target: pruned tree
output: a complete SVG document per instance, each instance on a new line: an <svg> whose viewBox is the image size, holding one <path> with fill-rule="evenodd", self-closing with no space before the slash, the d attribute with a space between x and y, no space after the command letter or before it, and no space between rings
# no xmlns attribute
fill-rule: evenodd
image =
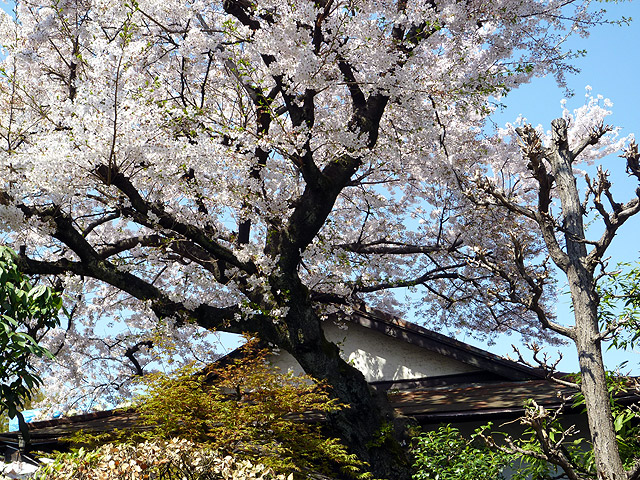
<svg viewBox="0 0 640 480"><path fill-rule="evenodd" d="M528 256L529 244L513 230L503 252L511 251L510 256L496 257L487 251L479 252L474 259L504 279L502 294L507 301L521 304L536 313L538 327L555 332L575 345L580 371L579 384L558 377L553 380L574 386L584 397L598 478L604 480L636 479L640 474L640 465L630 471L624 469L620 457L613 420L605 366L602 354L602 343L627 327L637 328L637 323L629 323L629 316L616 321L603 321L599 311L600 303L599 282L612 273L607 267L607 251L620 227L640 211L640 189L636 190L636 196L625 203L616 200L607 171L598 166L595 178L577 169L580 163L587 163L612 152L623 145L624 141L615 139L616 130L604 123L608 102L593 98L573 115L566 111L564 117L553 121L551 132L547 134L526 124L511 131L513 142L494 144L496 158L502 157L502 161L485 172L458 176L461 184L471 201L480 208L505 210L539 232L544 242L546 254L535 258ZM567 279L574 315L573 322L557 322L551 318L541 300L553 264ZM565 470L569 478L585 478L572 465L551 439L544 447L549 460ZM638 146L632 139L621 155L626 161L626 171L636 181L640 179ZM539 365L554 367L547 360L537 356ZM506 150L511 150L512 160L504 161ZM594 222L601 223L601 231L595 228ZM588 237L595 230L596 239ZM543 444L547 441L541 435L539 439ZM580 185L585 188L581 199ZM591 229L586 228L587 222L592 222ZM509 271L508 265L516 266Z"/></svg>
<svg viewBox="0 0 640 480"><path fill-rule="evenodd" d="M393 309L395 288L421 289L425 313L441 317L440 325L452 324L478 332L517 330L532 337L541 335L521 305L495 301L500 280L470 260L470 244L499 251L510 228L522 232L522 226L507 216L492 219L506 228L488 232L457 185L456 171L472 171L483 160L466 155L462 148L475 140L494 99L536 75L553 74L562 83L572 54L561 50L567 32L580 33L601 20L587 2L559 0L492 1L258 1L142 0L123 2L92 0L26 0L17 2L16 19L3 17L0 32L5 51L0 88L1 172L0 218L7 243L26 247L19 264L27 273L60 277L68 297L77 299L67 326L48 340L59 361L56 387L65 399L86 402L97 396L126 397L129 379L143 372L163 345L170 361L193 356L204 360L213 348L202 329L255 334L292 354L309 374L326 380L346 408L331 417L343 440L382 477L403 477L403 467L394 467L389 448L368 447L391 418L384 400L371 392L362 375L340 358L338 347L325 339L321 326L324 316L362 302Z"/></svg>

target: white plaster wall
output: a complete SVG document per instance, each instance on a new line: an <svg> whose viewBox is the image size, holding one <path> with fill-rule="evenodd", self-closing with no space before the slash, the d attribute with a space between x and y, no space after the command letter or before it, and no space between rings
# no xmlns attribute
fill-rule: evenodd
<svg viewBox="0 0 640 480"><path fill-rule="evenodd" d="M388 336L376 331L357 325L349 324L347 329L342 329L332 322L326 321L323 327L327 338L335 343L340 347L343 358L361 371L368 382L387 380L400 380L430 377L478 371L478 369L453 359ZM282 351L272 357L272 364L284 371L290 370L297 374L302 373L302 369L295 359L286 352Z"/></svg>

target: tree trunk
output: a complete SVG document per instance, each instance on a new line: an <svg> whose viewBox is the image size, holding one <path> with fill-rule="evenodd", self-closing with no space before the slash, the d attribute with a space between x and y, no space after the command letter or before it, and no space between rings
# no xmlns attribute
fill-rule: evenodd
<svg viewBox="0 0 640 480"><path fill-rule="evenodd" d="M613 421L600 340L597 340L599 333L597 314L598 303L595 290L589 291L583 282L571 281L576 275L569 275L571 292L574 308L576 331L575 345L577 349L582 383L581 390L584 395L589 427L591 436L598 475L599 480L620 480L628 478L621 462ZM586 283L590 279L583 279Z"/></svg>
<svg viewBox="0 0 640 480"><path fill-rule="evenodd" d="M555 261L566 273L570 289L575 319L575 325L572 337L577 349L582 382L581 389L584 396L590 432L592 438L595 461L599 480L622 480L627 478L620 457L614 427L599 334L598 315L599 300L594 273L595 266L588 263L588 254L585 241L585 231L583 219L583 208L580 200L572 165L575 156L569 147L566 120L557 119L552 122L553 136L553 144L548 157L551 163L562 207L563 228L566 245L566 259L561 262Z"/></svg>
<svg viewBox="0 0 640 480"><path fill-rule="evenodd" d="M381 479L397 480L410 478L410 465L405 451L401 448L399 440L404 433L403 426L397 421L384 393L379 393L369 386L362 373L341 358L339 348L334 344L326 339L321 327L322 321L309 300L305 287L295 280L280 278L289 284L289 309L286 320L263 332L270 338L262 338L288 351L299 363L307 374L324 381L330 386L332 394L347 407L329 415L329 424L332 431L342 439L346 446L362 460L368 462L375 477Z"/></svg>
<svg viewBox="0 0 640 480"><path fill-rule="evenodd" d="M331 387L334 395L342 402L348 405L345 409L331 414L329 418L331 429L336 432L352 452L371 465L371 470L375 478L394 479L409 479L409 467L405 453L398 442L398 438L401 434L395 427L394 416L384 393L379 393L369 386L362 373L344 361L339 355L339 348L334 344L322 338L320 350L293 353L306 372L317 378L324 378Z"/></svg>

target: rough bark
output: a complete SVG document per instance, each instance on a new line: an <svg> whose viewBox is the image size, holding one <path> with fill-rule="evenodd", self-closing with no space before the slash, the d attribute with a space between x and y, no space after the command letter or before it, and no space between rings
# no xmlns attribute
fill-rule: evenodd
<svg viewBox="0 0 640 480"><path fill-rule="evenodd" d="M583 211L572 167L573 156L568 144L566 122L562 119L553 120L553 145L548 155L558 189L561 202L564 234L568 264L564 270L568 278L575 319L573 334L579 362L582 382L581 389L585 399L585 403L599 480L621 480L628 477L621 462L613 424L604 363L602 355L598 315L599 298L597 294L593 268L589 268L583 220Z"/></svg>
<svg viewBox="0 0 640 480"><path fill-rule="evenodd" d="M616 232L627 220L640 211L640 189L634 198L623 204L614 201L607 175L600 167L595 182L586 177L587 194L583 204L580 199L573 162L589 146L596 145L611 128L603 124L595 127L573 147L569 144L567 123L563 118L552 121L552 137L549 147L544 147L540 134L529 125L517 129L524 159L537 184L537 205L533 206L505 194L503 190L488 181L476 181L477 186L489 196L491 204L507 209L512 213L535 223L539 229L550 260L567 276L574 313L574 325L565 325L552 321L540 301L546 281L548 259L543 261L543 274L537 273L525 263L521 244L516 237L512 238L514 256L519 274L528 284L527 294L523 294L515 289L510 291L510 298L536 313L541 326L569 339L574 343L577 352L581 378L579 387L584 397L597 472L598 480L619 480L636 478L639 469L627 473L623 467L616 438L601 343L610 330L601 331L598 317L600 300L597 289L598 276L595 269L603 266L604 256ZM587 240L584 221L585 209L590 198L594 208L602 218L605 229L598 241ZM622 155L627 161L627 172L640 180L640 165L637 145L632 142ZM485 260L484 264L495 274L510 278L509 269L498 263ZM582 478L573 464L555 461L572 478ZM537 362L552 374L554 368L538 358ZM552 212L555 199L559 199L560 207L559 215ZM606 209L600 198L607 198L611 209ZM474 196L469 196L473 202L486 206ZM541 444L545 449L545 439L540 439Z"/></svg>
<svg viewBox="0 0 640 480"><path fill-rule="evenodd" d="M285 328L277 331L276 342L292 354L307 373L319 379L325 380L331 387L331 392L348 407L330 415L330 429L338 433L347 446L363 460L368 461L376 478L397 479L409 479L409 466L406 455L399 446L395 437L384 438L385 426L394 426L394 416L384 394L379 394L368 385L362 373L347 363L340 357L338 347L325 338L320 325L320 320L313 308L301 301L293 305ZM397 431L399 437L403 432Z"/></svg>

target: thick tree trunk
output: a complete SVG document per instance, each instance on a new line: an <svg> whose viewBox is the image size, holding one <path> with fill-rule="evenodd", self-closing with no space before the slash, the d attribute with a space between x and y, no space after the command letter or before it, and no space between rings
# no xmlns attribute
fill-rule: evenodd
<svg viewBox="0 0 640 480"><path fill-rule="evenodd" d="M400 446L398 439L403 433L384 394L378 394L366 381L362 373L344 361L340 356L339 348L325 338L321 325L322 321L302 291L297 289L297 294L292 294L287 319L271 331L272 337L267 339L292 354L300 364L306 373L327 382L334 396L347 407L342 410L331 414L329 419L330 427L359 458L369 463L375 478L397 480L410 478L410 471L406 453Z"/></svg>
<svg viewBox="0 0 640 480"><path fill-rule="evenodd" d="M341 438L353 453L369 463L376 478L393 479L409 479L409 471L405 453L401 449L395 434L394 416L383 393L378 393L367 384L363 374L340 358L337 346L325 340L321 340L322 346L319 350L293 353L306 371L315 377L326 379L331 386L333 394L342 402L349 406L330 415L330 426Z"/></svg>
<svg viewBox="0 0 640 480"><path fill-rule="evenodd" d="M288 308L286 318L275 322L265 319L257 333L263 339L289 352L299 363L306 373L328 384L333 395L347 407L329 416L330 427L360 459L369 463L375 478L394 480L410 478L408 457L397 440L403 432L395 420L393 412L389 405L385 394L378 394L366 381L362 373L344 361L337 346L326 339L322 327L322 321L309 298L309 293L295 271L288 274L283 273L284 268L270 278L272 291L279 292L274 299L279 305L263 305L266 310L280 305ZM286 262L286 255L282 255L281 262Z"/></svg>
<svg viewBox="0 0 640 480"><path fill-rule="evenodd" d="M628 478L621 462L613 424L611 408L600 341L596 339L599 333L597 318L597 303L584 291L571 292L575 311L576 327L576 344L582 381L581 388L584 397L598 475L599 480L620 480Z"/></svg>
<svg viewBox="0 0 640 480"><path fill-rule="evenodd" d="M572 337L577 349L582 381L581 389L584 396L598 476L599 480L624 480L627 476L621 462L614 429L604 364L602 356L598 314L599 301L594 274L595 265L589 264L585 238L585 230L583 220L583 210L572 167L575 156L568 143L567 124L562 118L552 121L553 133L553 146L549 152L549 157L558 189L562 207L563 228L566 245L566 257L554 259L567 275L574 310L575 322Z"/></svg>

